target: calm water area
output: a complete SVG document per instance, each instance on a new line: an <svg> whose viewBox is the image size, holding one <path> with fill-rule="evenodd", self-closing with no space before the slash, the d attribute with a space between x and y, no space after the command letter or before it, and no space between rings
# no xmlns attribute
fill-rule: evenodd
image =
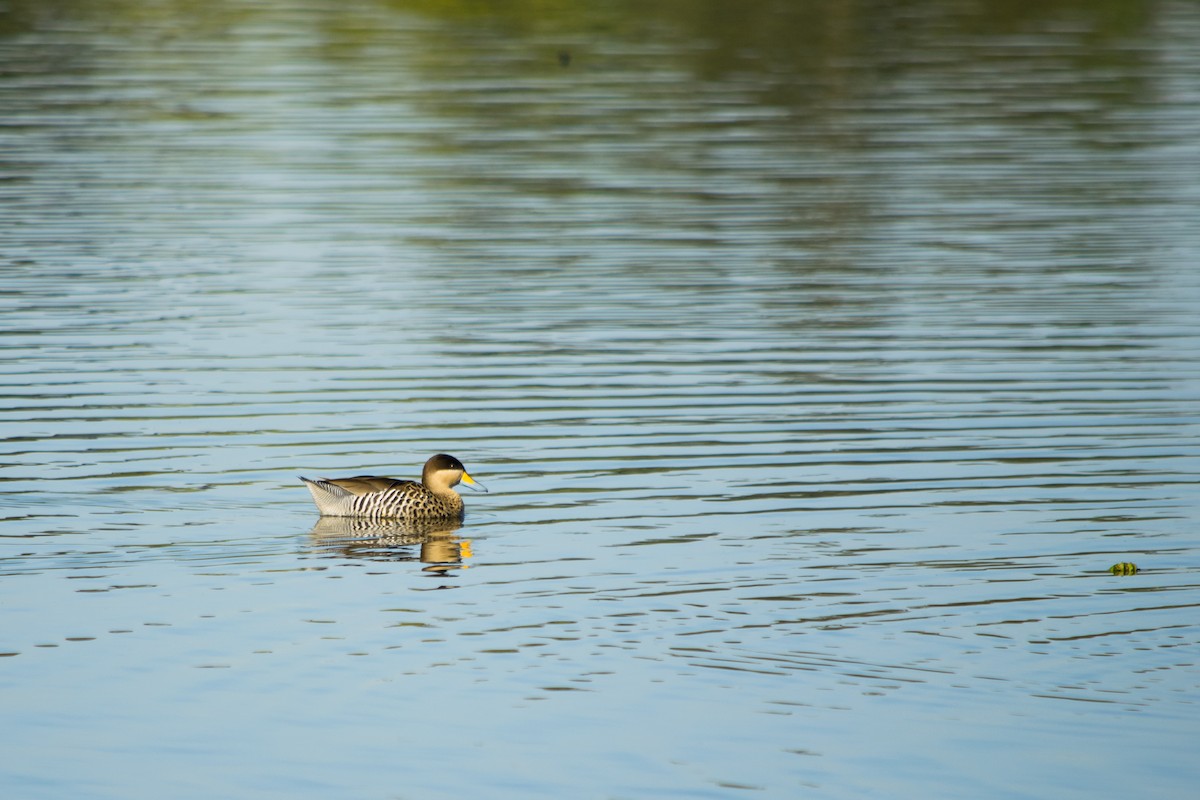
<svg viewBox="0 0 1200 800"><path fill-rule="evenodd" d="M0 15L0 788L3 798L1195 798L1200 775L1200 5L1189 1L895 2L456 0L5 0ZM298 476L417 475L437 452L457 455L489 493L465 492L466 522L432 532L319 518Z"/></svg>

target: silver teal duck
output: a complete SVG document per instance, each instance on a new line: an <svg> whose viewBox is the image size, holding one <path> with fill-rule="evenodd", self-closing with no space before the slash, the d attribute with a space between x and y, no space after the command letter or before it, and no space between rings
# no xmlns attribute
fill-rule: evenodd
<svg viewBox="0 0 1200 800"><path fill-rule="evenodd" d="M361 476L346 478L300 478L307 486L320 513L324 516L396 519L412 522L425 522L437 520L462 520L465 507L460 496L454 489L460 482L477 490L487 492L486 488L472 478L458 459L446 454L437 454L428 459L424 466L420 483L377 476Z"/></svg>

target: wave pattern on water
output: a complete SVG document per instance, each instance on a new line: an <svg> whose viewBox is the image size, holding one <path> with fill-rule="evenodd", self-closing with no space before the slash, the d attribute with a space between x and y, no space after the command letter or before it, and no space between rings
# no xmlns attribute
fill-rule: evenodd
<svg viewBox="0 0 1200 800"><path fill-rule="evenodd" d="M969 10L916 3L881 42L843 13L803 48L762 28L665 11L581 11L595 35L504 17L515 10L399 11L389 4L304 2L235 9L218 2L201 21L182 7L96 26L22 11L0 34L4 219L0 225L0 672L30 692L12 700L15 757L35 765L103 730L117 754L149 751L180 767L199 741L226 742L231 775L253 776L265 740L318 731L372 789L393 793L392 746L410 747L413 792L537 796L514 756L538 752L546 796L570 796L609 772L633 775L624 795L847 786L845 796L930 793L913 763L929 764L961 796L1002 796L1013 787L943 732L948 725L1001 752L1090 742L1104 758L1144 759L1168 788L1188 785L1171 753L1200 696L1196 521L1200 486L1200 235L1195 223L1197 16L1182 5L1153 6L1170 19L1112 40L1071 26L1114 24L1075 7L1069 24L1037 16L981 37ZM385 474L412 479L433 452L457 454L492 492L469 495L461 529L418 532L317 519L297 474ZM437 745L489 741L474 752L486 782L443 768ZM310 790L348 772L319 759L294 766ZM877 753L894 787L856 778L863 749ZM1078 772L1067 797L1125 783ZM106 700L82 693L81 669L120 706L115 734ZM197 689L220 710L221 726L182 701ZM108 771L89 760L75 767L76 789ZM1045 778L1062 766L1047 756L1019 766ZM539 748L531 730L562 730L563 741ZM398 730L394 719L420 720L437 735ZM1136 561L1139 574L1114 577L1108 566Z"/></svg>

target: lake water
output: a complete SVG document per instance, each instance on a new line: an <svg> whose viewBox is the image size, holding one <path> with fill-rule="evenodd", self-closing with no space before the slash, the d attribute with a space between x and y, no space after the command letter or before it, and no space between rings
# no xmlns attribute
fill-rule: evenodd
<svg viewBox="0 0 1200 800"><path fill-rule="evenodd" d="M206 798L1193 797L1200 772L1200 8L1189 2L899 3L466 3L305 0L129 3L14 0L0 10L0 654L0 793L11 798ZM434 452L456 454L490 493L468 493L465 525L430 535L321 520L296 475L417 474ZM1111 575L1115 562L1136 562L1138 575Z"/></svg>

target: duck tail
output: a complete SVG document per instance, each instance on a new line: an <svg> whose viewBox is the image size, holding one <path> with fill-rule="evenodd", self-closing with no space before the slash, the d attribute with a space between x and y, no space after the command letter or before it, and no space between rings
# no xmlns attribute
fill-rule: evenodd
<svg viewBox="0 0 1200 800"><path fill-rule="evenodd" d="M302 476L298 476L305 484L309 490L318 509L323 514L338 515L346 501L354 496L352 492L323 478L309 479Z"/></svg>

